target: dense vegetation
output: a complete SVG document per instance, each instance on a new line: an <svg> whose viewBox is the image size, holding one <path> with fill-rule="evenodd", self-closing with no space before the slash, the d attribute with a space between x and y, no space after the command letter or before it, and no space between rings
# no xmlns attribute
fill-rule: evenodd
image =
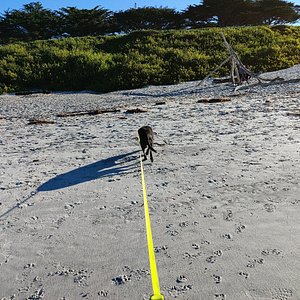
<svg viewBox="0 0 300 300"><path fill-rule="evenodd" d="M101 92L142 87L148 85L171 84L180 82L200 79L204 77L228 56L220 32L223 31L231 45L235 49L246 66L254 72L275 70L288 67L300 63L300 27L286 26L276 26L272 27L262 26L260 27L243 27L211 28L192 30L149 31L138 31L125 35L57 39L9 44L0 47L0 93L6 92L31 89L68 90L93 90ZM220 74L225 74L227 66L220 70Z"/></svg>
<svg viewBox="0 0 300 300"><path fill-rule="evenodd" d="M45 39L67 37L96 36L101 35L119 33L128 33L138 30L159 30L182 29L192 29L206 27L214 27L262 25L275 25L293 23L300 19L300 6L284 0L201 0L199 5L188 6L185 10L179 12L173 9L165 7L141 7L133 8L123 11L113 12L101 7L97 6L91 9L79 9L75 7L71 7L61 8L55 11L44 8L40 2L34 2L24 5L22 9L18 10L9 10L0 15L0 43L4 44L19 41L31 41L39 39Z"/></svg>

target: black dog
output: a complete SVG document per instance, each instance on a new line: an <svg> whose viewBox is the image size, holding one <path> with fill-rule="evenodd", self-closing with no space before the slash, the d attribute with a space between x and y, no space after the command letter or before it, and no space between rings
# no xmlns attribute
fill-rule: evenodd
<svg viewBox="0 0 300 300"><path fill-rule="evenodd" d="M138 131L139 138L141 147L144 155L144 161L147 160L147 156L149 153L150 151L150 159L152 163L153 161L152 151L156 153L157 151L153 149L153 131L151 127L149 126L142 126ZM147 148L148 146L148 148L145 154L145 149Z"/></svg>

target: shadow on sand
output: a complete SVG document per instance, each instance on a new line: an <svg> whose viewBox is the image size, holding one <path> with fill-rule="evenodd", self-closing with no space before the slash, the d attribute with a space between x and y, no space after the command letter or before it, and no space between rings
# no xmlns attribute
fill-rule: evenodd
<svg viewBox="0 0 300 300"><path fill-rule="evenodd" d="M61 189L97 179L105 177L111 177L115 175L119 175L128 171L136 167L137 166L136 157L129 157L133 154L137 153L139 151L134 151L127 153L112 157L81 167L68 172L57 176L40 185L37 189L38 192L51 191ZM135 161L132 163L130 162Z"/></svg>
<svg viewBox="0 0 300 300"><path fill-rule="evenodd" d="M108 158L73 170L66 173L61 174L49 180L38 187L37 189L21 200L14 206L9 209L5 212L0 215L0 219L1 219L9 214L14 210L22 205L35 196L38 192L51 191L65 188L89 181L101 178L107 177L111 177L115 175L119 175L124 173L137 167L137 161L135 156L130 156L140 151L134 151L128 153Z"/></svg>

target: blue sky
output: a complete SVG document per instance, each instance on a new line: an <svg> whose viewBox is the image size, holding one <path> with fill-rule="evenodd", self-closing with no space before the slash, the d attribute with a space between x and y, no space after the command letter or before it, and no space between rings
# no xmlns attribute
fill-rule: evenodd
<svg viewBox="0 0 300 300"><path fill-rule="evenodd" d="M92 8L98 5L110 10L114 11L123 10L134 7L136 2L137 7L150 6L155 6L159 7L161 6L165 7L174 8L177 10L181 10L185 9L189 5L196 4L200 4L200 0L153 0L149 1L145 0L117 0L113 1L97 0L60 0L62 1L54 0L40 0L44 8L55 10L64 7L73 6L79 8ZM0 13L2 13L8 9L22 9L23 5L32 2L37 2L34 0L30 0L26 1L22 0L0 0Z"/></svg>
<svg viewBox="0 0 300 300"><path fill-rule="evenodd" d="M62 1L54 0L40 0L44 8L55 10L61 8L61 7L74 6L78 8L92 8L98 5L113 11L124 10L135 6L135 2L138 7L149 6L165 7L174 8L179 11L185 9L189 5L196 4L200 4L200 0L149 0L117 0L113 1L97 0L60 0ZM35 2L35 0L30 0L26 1L22 0L0 0L0 13L2 13L6 10L11 9L22 9L23 5L31 2ZM291 2L300 5L300 0L289 1Z"/></svg>

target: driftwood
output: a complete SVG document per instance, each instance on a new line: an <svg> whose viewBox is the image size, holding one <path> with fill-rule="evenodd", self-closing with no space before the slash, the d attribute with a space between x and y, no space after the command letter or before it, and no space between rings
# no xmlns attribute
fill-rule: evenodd
<svg viewBox="0 0 300 300"><path fill-rule="evenodd" d="M300 92L300 91L289 91L288 94L299 94ZM300 80L300 79L299 78L299 80Z"/></svg>
<svg viewBox="0 0 300 300"><path fill-rule="evenodd" d="M225 60L212 71L200 82L200 85L210 77L224 65L230 61L230 57L229 57Z"/></svg>
<svg viewBox="0 0 300 300"><path fill-rule="evenodd" d="M215 78L213 79L213 83L216 84L231 82L232 81L231 77L224 77L220 78Z"/></svg>
<svg viewBox="0 0 300 300"><path fill-rule="evenodd" d="M48 90L37 90L35 91L23 91L17 92L14 94L18 96L20 95L24 95L39 94L49 94L52 92Z"/></svg>
<svg viewBox="0 0 300 300"><path fill-rule="evenodd" d="M42 119L30 119L28 123L28 125L36 125L51 124L55 124L55 122L50 120Z"/></svg>
<svg viewBox="0 0 300 300"><path fill-rule="evenodd" d="M220 97L216 98L203 98L198 100L197 103L204 103L208 104L209 103L215 103L226 102L231 101L231 98L227 97Z"/></svg>
<svg viewBox="0 0 300 300"><path fill-rule="evenodd" d="M134 108L136 109L129 109L124 113L130 114L139 113L143 113L147 112L147 110L139 108Z"/></svg>
<svg viewBox="0 0 300 300"><path fill-rule="evenodd" d="M222 79L215 79L213 83L221 83L230 81L234 84L241 84L246 81L248 84L248 80L252 78L256 79L260 84L263 81L271 82L279 80L282 80L282 78L276 78L272 79L264 78L260 77L260 74L251 71L244 65L236 52L232 48L226 39L224 34L222 31L221 34L225 44L225 46L229 54L229 56L219 65L203 79L200 83L200 85L207 79L211 76L225 64L230 62L231 67L230 72L230 77Z"/></svg>
<svg viewBox="0 0 300 300"><path fill-rule="evenodd" d="M84 111L70 112L66 112L60 113L55 116L60 117L71 117L75 116L90 115L95 115L107 113L111 113L120 112L120 110L118 109L98 109L94 110Z"/></svg>
<svg viewBox="0 0 300 300"><path fill-rule="evenodd" d="M288 116L291 116L300 117L300 109L294 109L296 110L287 113Z"/></svg>
<svg viewBox="0 0 300 300"><path fill-rule="evenodd" d="M252 72L248 69L246 68L237 54L232 48L228 42L227 41L223 32L221 32L222 37L224 41L226 48L229 54L229 58L231 63L231 75L230 73L231 79L233 84L238 83L236 84L241 84L242 82L247 81L251 78L255 78L260 82L262 81L258 75L258 74Z"/></svg>
<svg viewBox="0 0 300 300"><path fill-rule="evenodd" d="M160 102L156 102L155 105L157 106L166 104L166 102L164 101L158 101Z"/></svg>

